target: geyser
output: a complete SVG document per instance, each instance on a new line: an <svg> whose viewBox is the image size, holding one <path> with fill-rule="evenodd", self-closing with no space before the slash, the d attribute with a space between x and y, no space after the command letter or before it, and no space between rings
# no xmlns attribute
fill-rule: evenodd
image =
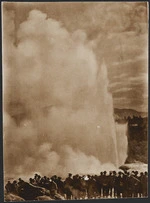
<svg viewBox="0 0 150 203"><path fill-rule="evenodd" d="M128 144L127 135L127 123L122 124L116 123L116 130L117 140L117 144L118 160L118 165L120 166L124 164L127 157Z"/></svg>
<svg viewBox="0 0 150 203"><path fill-rule="evenodd" d="M4 33L8 34L3 41L3 47L4 55L3 60L4 82L4 159L5 175L14 177L25 175L29 176L35 172L39 172L43 175L55 175L66 176L68 172L77 173L98 173L102 170L108 170L115 169L119 165L118 146L116 135L116 129L113 114L113 105L112 96L107 89L108 84L107 69L104 61L97 62L96 56L88 41L84 32L80 30L70 33L57 21L49 18L43 13L37 10L34 10L29 13L28 19L20 24L17 33L18 44L14 47L13 43L14 21L12 13L4 11ZM119 154L124 153L120 147Z"/></svg>

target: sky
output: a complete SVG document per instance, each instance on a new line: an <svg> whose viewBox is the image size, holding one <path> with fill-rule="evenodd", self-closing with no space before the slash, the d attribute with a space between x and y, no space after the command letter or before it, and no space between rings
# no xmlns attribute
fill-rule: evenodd
<svg viewBox="0 0 150 203"><path fill-rule="evenodd" d="M84 3L32 3L25 2L27 3L5 3L3 7L10 12L12 12L15 20L15 31L17 31L23 21L27 19L30 11L34 9L37 9L46 14L47 18L51 18L60 22L62 26L70 32L79 31L83 31L83 38L86 37L86 43L90 44L98 59L104 58L108 68L109 86L109 90L113 96L114 107L119 108L129 108L141 111L147 111L148 99L148 50L148 10L146 2L124 2L116 3L118 2ZM17 37L15 37L15 41L17 42Z"/></svg>

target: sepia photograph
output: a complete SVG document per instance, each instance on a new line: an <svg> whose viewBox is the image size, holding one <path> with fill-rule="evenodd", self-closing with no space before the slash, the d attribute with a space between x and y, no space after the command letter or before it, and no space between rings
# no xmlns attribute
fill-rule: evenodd
<svg viewBox="0 0 150 203"><path fill-rule="evenodd" d="M148 198L148 26L149 6L147 1L95 2L70 2L2 2L1 8L2 16L2 64L3 126L3 189L5 202L66 200L74 200L139 198Z"/></svg>

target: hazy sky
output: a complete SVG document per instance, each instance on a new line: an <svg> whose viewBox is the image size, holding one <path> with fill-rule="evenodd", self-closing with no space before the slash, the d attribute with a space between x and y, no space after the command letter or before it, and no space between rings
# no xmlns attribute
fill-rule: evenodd
<svg viewBox="0 0 150 203"><path fill-rule="evenodd" d="M147 11L147 7L146 3L98 3L3 3L3 44L4 124L4 148L5 172L10 175L23 175L38 171L44 174L55 174L64 175L71 171L74 173L81 172L99 173L100 168L106 168L115 167L124 163L127 153L126 123L117 127L114 121L113 114L113 106L119 108L131 108L140 111L147 111L147 74L147 40L148 36ZM108 91L112 92L112 96Z"/></svg>
<svg viewBox="0 0 150 203"><path fill-rule="evenodd" d="M98 58L104 58L108 69L109 83L109 89L113 94L114 107L121 108L130 108L142 111L147 111L147 102L148 98L147 87L148 82L147 81L147 46L148 30L147 4L143 2L139 3L132 2L110 3L112 2L98 3L29 3L6 3L3 5L8 11L12 11L15 24L15 30L17 31L21 23L27 19L30 11L36 8L46 14L47 18L51 18L60 22L62 26L70 32L73 32L77 30L83 31L86 36L86 42L91 44L93 50ZM17 35L16 40L17 42Z"/></svg>

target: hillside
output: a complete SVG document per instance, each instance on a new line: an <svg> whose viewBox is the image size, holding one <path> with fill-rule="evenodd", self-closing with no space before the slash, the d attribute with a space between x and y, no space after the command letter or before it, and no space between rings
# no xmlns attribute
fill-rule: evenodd
<svg viewBox="0 0 150 203"><path fill-rule="evenodd" d="M126 116L126 119L129 115L131 117L136 116L147 117L148 115L148 113L146 112L139 112L135 110L131 109L122 109L114 108L114 115L115 119L124 119Z"/></svg>

